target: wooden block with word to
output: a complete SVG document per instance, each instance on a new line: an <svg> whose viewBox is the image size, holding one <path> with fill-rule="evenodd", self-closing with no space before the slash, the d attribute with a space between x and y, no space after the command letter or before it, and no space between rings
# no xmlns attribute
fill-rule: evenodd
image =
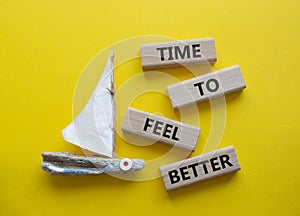
<svg viewBox="0 0 300 216"><path fill-rule="evenodd" d="M171 100L173 108L175 109L186 106L196 103L208 100L210 98L227 94L238 91L244 89L246 85L240 69L239 64L234 66L230 67L210 73L200 76L181 82L171 85L167 87L168 94Z"/></svg>
<svg viewBox="0 0 300 216"><path fill-rule="evenodd" d="M229 146L229 147L203 154L195 157L180 161L160 167L160 171L166 188L167 190L171 190L198 182L229 173L240 170L240 166L233 146Z"/></svg>
<svg viewBox="0 0 300 216"><path fill-rule="evenodd" d="M122 127L123 131L135 134L147 138L158 141L191 151L194 151L198 138L200 132L200 128L180 122L159 116L155 115L132 108L128 108Z"/></svg>
<svg viewBox="0 0 300 216"><path fill-rule="evenodd" d="M202 39L198 39L178 41L166 42L151 44L144 44L140 46L140 49L142 61L142 65L143 69L163 68L164 67L180 66L201 64L211 62L209 63L213 63L217 60L216 55L215 43L213 38L206 38Z"/></svg>

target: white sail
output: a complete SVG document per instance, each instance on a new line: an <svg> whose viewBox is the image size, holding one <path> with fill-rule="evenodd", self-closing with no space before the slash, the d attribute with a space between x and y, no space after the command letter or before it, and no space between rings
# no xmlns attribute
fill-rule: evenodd
<svg viewBox="0 0 300 216"><path fill-rule="evenodd" d="M87 104L78 116L74 119L72 123L65 128L62 132L63 138L67 141L72 143L84 149L112 158L113 156L115 145L115 98L114 75L114 63L113 65L114 54L112 53L109 58L103 73L98 83Z"/></svg>

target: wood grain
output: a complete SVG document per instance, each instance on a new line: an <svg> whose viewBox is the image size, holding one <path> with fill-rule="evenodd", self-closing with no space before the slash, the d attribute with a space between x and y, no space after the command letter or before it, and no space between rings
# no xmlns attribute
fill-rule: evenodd
<svg viewBox="0 0 300 216"><path fill-rule="evenodd" d="M239 64L234 66L230 67L210 73L168 86L167 88L168 94L171 100L173 108L175 109L186 106L196 103L208 100L210 98L217 97L244 89L246 85L240 69Z"/></svg>
<svg viewBox="0 0 300 216"><path fill-rule="evenodd" d="M68 152L43 152L42 154L43 160L41 164L42 169L51 174L56 175L80 175L110 173L127 174L125 173L135 172L144 168L145 164L144 160L140 159L131 159L125 158L121 159L115 158L105 158L97 156L89 156L73 154ZM129 161L131 164L130 169L125 169L127 170L122 169L122 161Z"/></svg>
<svg viewBox="0 0 300 216"><path fill-rule="evenodd" d="M217 61L216 54L215 43L213 38L205 38L203 39L199 39L176 41L166 42L151 44L145 44L140 46L140 49L142 61L142 65L143 69L148 69L169 67L191 65L210 63L213 63Z"/></svg>
<svg viewBox="0 0 300 216"><path fill-rule="evenodd" d="M215 177L226 174L232 172L240 170L240 166L233 146L229 146L229 147L203 154L195 157L180 161L160 167L161 176L162 176L166 189L170 190L178 188Z"/></svg>
<svg viewBox="0 0 300 216"><path fill-rule="evenodd" d="M128 108L122 127L123 131L138 135L152 140L158 141L181 148L192 151L194 150L197 142L200 131L200 128L180 122L159 116L131 108Z"/></svg>

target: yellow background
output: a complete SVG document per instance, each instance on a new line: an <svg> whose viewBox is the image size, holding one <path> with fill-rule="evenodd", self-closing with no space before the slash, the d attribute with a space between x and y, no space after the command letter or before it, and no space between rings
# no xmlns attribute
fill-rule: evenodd
<svg viewBox="0 0 300 216"><path fill-rule="evenodd" d="M221 0L199 1L162 1L158 0L144 1L68 1L7 1L0 0L0 33L1 109L0 215L180 215L300 215L299 126L299 56L299 1L225 1ZM214 37L216 42L218 62L212 67L216 70L236 64L240 64L248 88L240 94L234 94L226 97L227 102L226 129L219 148L234 144L242 169L236 173L186 187L169 193L165 190L161 179L139 182L123 181L107 175L69 177L51 176L40 169L41 151L67 151L81 153L80 149L63 141L61 131L72 119L73 95L78 81L85 66L95 54L112 44L124 39L144 35L160 35L183 39ZM131 106L150 111L164 112L166 116L176 118L171 109L153 105L150 101L168 101L165 96L150 94L137 98ZM210 130L210 114L209 103L204 103L199 109L202 130L195 155L202 153L205 142ZM160 155L158 146L154 146L155 152L144 152L144 156L151 158ZM117 75L117 88L129 77ZM125 155L126 149L121 146L117 151ZM140 62L136 63L128 68L140 68ZM118 144L126 143L118 136ZM130 70L129 75L142 72Z"/></svg>

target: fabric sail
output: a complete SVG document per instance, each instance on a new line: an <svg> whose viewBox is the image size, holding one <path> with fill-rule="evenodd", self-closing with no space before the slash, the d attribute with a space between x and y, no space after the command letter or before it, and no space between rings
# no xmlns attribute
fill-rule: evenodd
<svg viewBox="0 0 300 216"><path fill-rule="evenodd" d="M67 141L87 150L94 152L98 154L112 158L114 154L115 146L115 114L116 110L115 105L115 97L114 74L114 66L113 62L115 54L111 53L101 77L96 87L83 110L79 114L62 132L63 138Z"/></svg>

